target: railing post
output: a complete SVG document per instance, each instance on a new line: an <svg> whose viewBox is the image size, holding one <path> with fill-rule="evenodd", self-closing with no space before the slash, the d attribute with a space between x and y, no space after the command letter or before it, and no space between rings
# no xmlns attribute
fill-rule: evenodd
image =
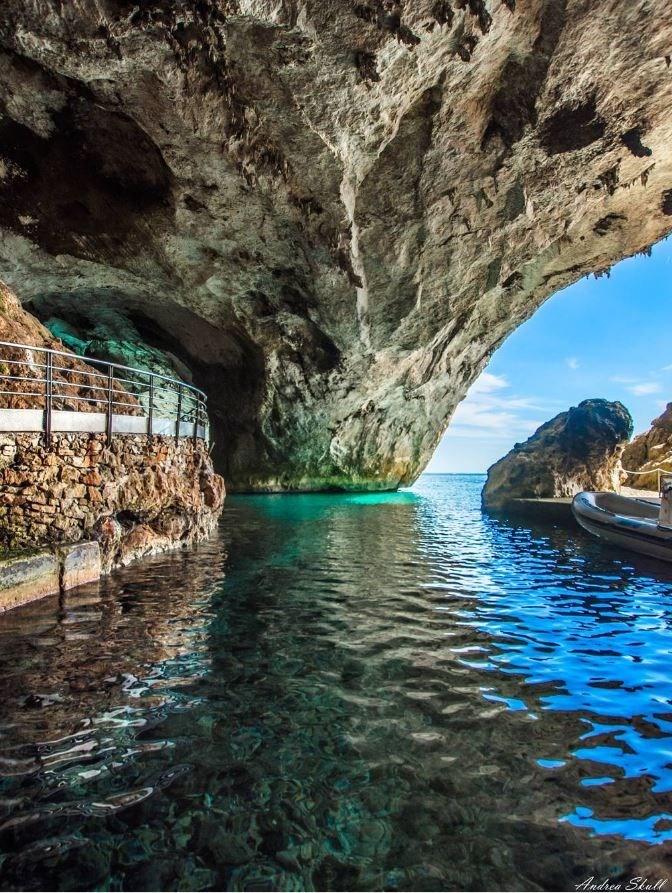
<svg viewBox="0 0 672 893"><path fill-rule="evenodd" d="M147 434L151 437L153 433L153 410L154 388L154 377L150 372L149 379L149 396L148 419L148 427Z"/></svg>
<svg viewBox="0 0 672 893"><path fill-rule="evenodd" d="M176 440L179 440L180 434L180 422L181 418L182 398L182 386L178 385L177 412L176 425L175 430L175 434Z"/></svg>
<svg viewBox="0 0 672 893"><path fill-rule="evenodd" d="M106 436L108 445L111 444L112 438L113 408L113 378L112 365L108 365L107 394L107 408L106 431Z"/></svg>
<svg viewBox="0 0 672 893"><path fill-rule="evenodd" d="M44 429L45 439L45 444L47 447L51 445L52 425L53 380L53 357L51 352L47 350L46 355L45 401Z"/></svg>
<svg viewBox="0 0 672 893"><path fill-rule="evenodd" d="M106 376L104 372L105 362L88 357L26 345L0 341L0 348L6 347L40 351L45 357L45 377L30 379L38 385L38 389L26 395L40 398L39 385L44 384L44 407L42 423L43 441L47 447L52 443L54 400L62 400L61 407L70 398L63 388L77 385L70 381L69 375L84 375L84 373L55 364L54 357L64 356L93 364L100 372L86 373L87 379L100 381L107 379L107 386L88 384L80 386L104 396L80 397L75 394L74 401L85 401L104 413L106 418L105 430L107 443L111 444L114 432L114 405L124 405L132 407L133 413L137 411L136 405L127 401L114 401L115 388L114 371L127 369L132 373L148 375L149 381L149 401L145 432L150 439L154 434L156 378L160 381L159 392L167 395L177 390L175 429L174 433L177 441L181 438L181 424L184 419L186 432L192 427L191 435L185 432L185 437L193 437L194 442L199 439L201 426L203 429L203 440L209 440L207 396L196 388L178 380L143 370L122 366L109 362ZM121 425L120 432L128 428L135 429L135 425ZM0 371L0 381L11 376ZM32 365L32 359L30 363L15 361L21 366ZM62 375L62 379L54 379L56 370ZM185 407L185 395L192 402ZM119 393L126 393L122 387ZM143 393L136 390L132 394Z"/></svg>

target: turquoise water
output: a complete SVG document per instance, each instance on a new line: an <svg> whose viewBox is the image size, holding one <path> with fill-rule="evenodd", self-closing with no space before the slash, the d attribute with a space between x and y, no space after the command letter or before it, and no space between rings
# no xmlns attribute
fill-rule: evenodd
<svg viewBox="0 0 672 893"><path fill-rule="evenodd" d="M230 497L217 536L194 550L149 559L90 587L0 616L0 885L3 889L460 890L570 889L587 878L667 877L672 835L672 572L663 564L609 551L570 526L535 525L482 516L478 502L483 476L424 476L413 490L397 494Z"/></svg>

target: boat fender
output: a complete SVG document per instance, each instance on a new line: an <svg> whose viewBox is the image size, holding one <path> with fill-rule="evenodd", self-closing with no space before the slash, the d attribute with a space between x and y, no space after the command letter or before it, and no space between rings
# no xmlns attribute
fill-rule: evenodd
<svg viewBox="0 0 672 893"><path fill-rule="evenodd" d="M672 529L672 475L665 475L661 477L661 504L658 522L658 527L665 529Z"/></svg>

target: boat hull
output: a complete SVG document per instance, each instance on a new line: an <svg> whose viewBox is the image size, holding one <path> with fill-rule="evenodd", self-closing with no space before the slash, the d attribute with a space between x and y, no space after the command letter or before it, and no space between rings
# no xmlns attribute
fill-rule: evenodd
<svg viewBox="0 0 672 893"><path fill-rule="evenodd" d="M577 494L572 503L572 511L577 522L587 531L609 545L635 552L672 563L672 530L659 527L657 521L659 508L655 503L609 494L584 492Z"/></svg>

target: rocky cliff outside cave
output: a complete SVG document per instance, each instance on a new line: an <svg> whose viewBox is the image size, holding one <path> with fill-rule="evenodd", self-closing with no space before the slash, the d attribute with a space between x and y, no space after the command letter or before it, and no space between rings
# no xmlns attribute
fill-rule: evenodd
<svg viewBox="0 0 672 893"><path fill-rule="evenodd" d="M501 341L552 293L587 273L606 271L617 259L645 249L672 230L672 29L664 0L407 0L403 5L373 0L82 0L7 0L0 10L0 273L34 315L77 342L170 364L209 393L219 465L232 489L390 488L411 480L423 469L459 400Z"/></svg>

